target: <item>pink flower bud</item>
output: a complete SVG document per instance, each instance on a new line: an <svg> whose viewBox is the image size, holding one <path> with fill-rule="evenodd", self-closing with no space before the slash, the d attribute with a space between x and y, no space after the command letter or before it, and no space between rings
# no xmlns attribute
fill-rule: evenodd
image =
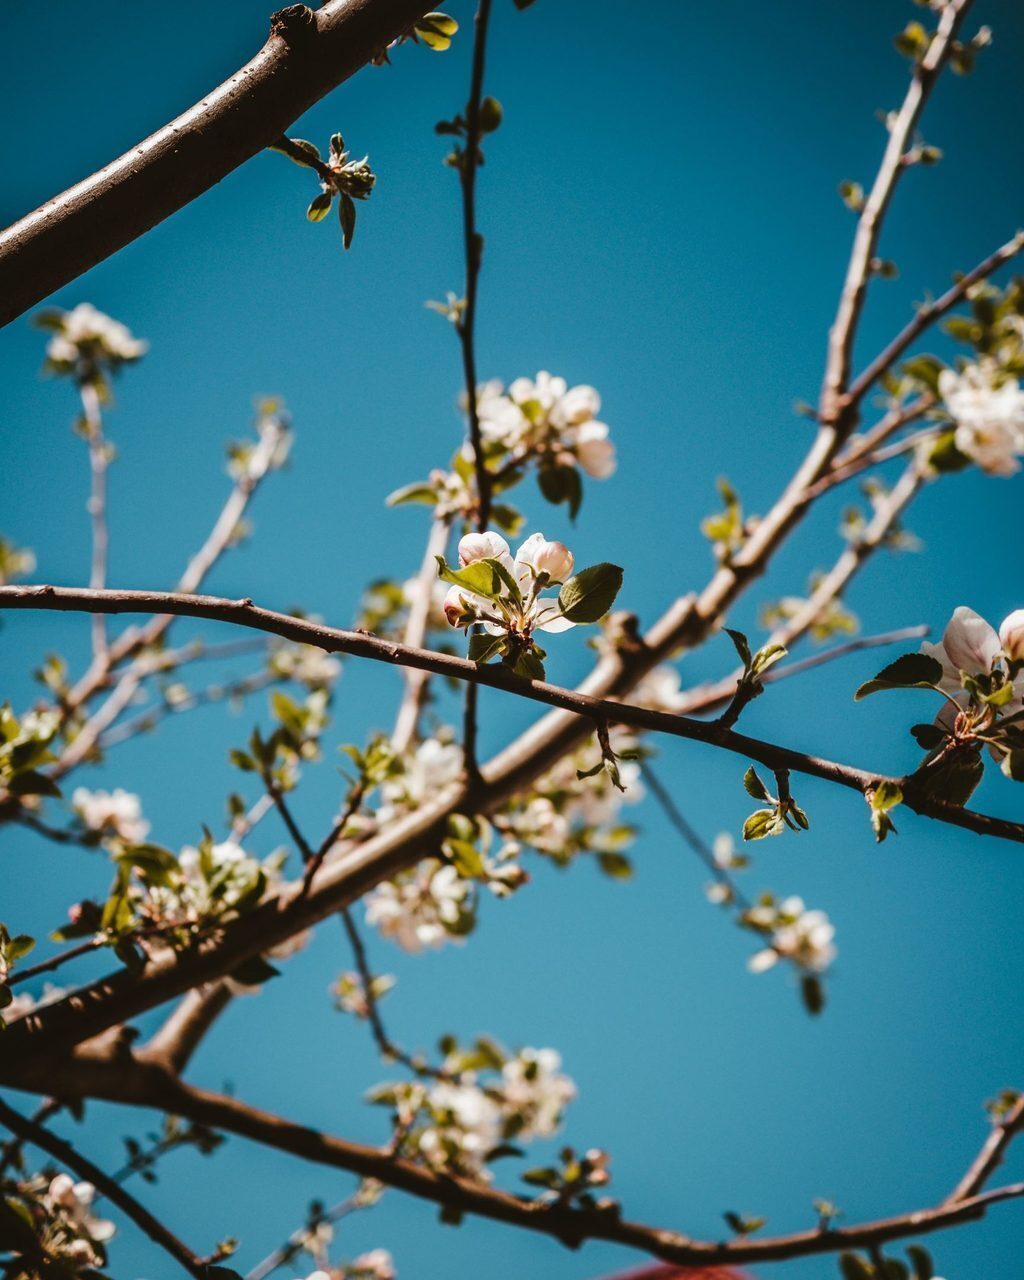
<svg viewBox="0 0 1024 1280"><path fill-rule="evenodd" d="M450 625L454 627L460 627L468 625L475 621L476 616L469 604L465 590L456 585L452 585L446 594L443 605L443 611Z"/></svg>
<svg viewBox="0 0 1024 1280"><path fill-rule="evenodd" d="M573 554L561 542L545 540L541 534L533 534L523 545L517 554L517 561L521 564L529 565L537 575L547 573L550 583L562 583L571 575L574 562Z"/></svg>
<svg viewBox="0 0 1024 1280"><path fill-rule="evenodd" d="M954 612L943 636L943 645L950 660L957 671L966 671L972 675L989 673L1000 651L1000 642L993 628L975 612L966 606L959 606Z"/></svg>
<svg viewBox="0 0 1024 1280"><path fill-rule="evenodd" d="M510 559L510 552L508 544L500 535L492 531L467 534L460 540L458 548L459 561L462 566L487 558L500 559Z"/></svg>
<svg viewBox="0 0 1024 1280"><path fill-rule="evenodd" d="M1024 661L1024 609L1017 609L1005 618L999 629L999 637L1005 656L1012 661Z"/></svg>

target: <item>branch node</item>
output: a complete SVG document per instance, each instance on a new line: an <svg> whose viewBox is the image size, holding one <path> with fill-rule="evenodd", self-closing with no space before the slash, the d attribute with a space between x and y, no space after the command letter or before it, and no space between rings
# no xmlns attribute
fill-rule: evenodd
<svg viewBox="0 0 1024 1280"><path fill-rule="evenodd" d="M304 4L291 4L271 15L270 36L278 36L287 44L291 46L307 43L312 38L316 36L318 30L315 12Z"/></svg>

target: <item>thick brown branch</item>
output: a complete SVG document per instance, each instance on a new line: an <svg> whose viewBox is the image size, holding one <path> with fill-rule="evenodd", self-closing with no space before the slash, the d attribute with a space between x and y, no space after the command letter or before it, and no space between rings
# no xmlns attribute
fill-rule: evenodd
<svg viewBox="0 0 1024 1280"><path fill-rule="evenodd" d="M982 1217L992 1204L1024 1196L1024 1184L1014 1184L962 1200L886 1219L825 1231L814 1230L759 1240L740 1238L725 1242L698 1241L679 1233L622 1219L615 1212L587 1210L530 1201L472 1180L436 1173L384 1150L340 1139L250 1106L234 1098L205 1091L170 1080L144 1100L174 1113L322 1165L345 1169L441 1205L547 1235L574 1247L589 1239L611 1241L681 1265L738 1264L794 1258L874 1245L929 1233Z"/></svg>
<svg viewBox="0 0 1024 1280"><path fill-rule="evenodd" d="M297 117L345 80L431 8L421 0L330 0L315 13L304 5L291 5L274 15L270 38L253 59L185 112L114 161L0 233L0 326L120 249L207 190L248 159L277 140Z"/></svg>

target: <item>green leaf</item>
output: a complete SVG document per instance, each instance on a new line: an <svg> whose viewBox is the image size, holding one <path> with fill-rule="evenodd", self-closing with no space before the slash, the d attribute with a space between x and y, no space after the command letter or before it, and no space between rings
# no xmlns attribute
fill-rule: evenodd
<svg viewBox="0 0 1024 1280"><path fill-rule="evenodd" d="M934 1265L930 1253L923 1247L915 1244L908 1246L906 1251L914 1268L914 1280L933 1280L934 1274Z"/></svg>
<svg viewBox="0 0 1024 1280"><path fill-rule="evenodd" d="M947 736L944 730L934 724L918 724L911 727L910 732L922 749L929 751L933 750L942 744Z"/></svg>
<svg viewBox="0 0 1024 1280"><path fill-rule="evenodd" d="M743 784L745 789L753 798L770 802L773 799L753 766L750 765L744 775Z"/></svg>
<svg viewBox="0 0 1024 1280"><path fill-rule="evenodd" d="M751 671L754 676L760 676L779 660L787 655L787 649L782 644L766 644L754 654L751 666Z"/></svg>
<svg viewBox="0 0 1024 1280"><path fill-rule="evenodd" d="M955 430L950 430L939 435L928 452L927 459L928 464L936 471L940 473L952 473L960 471L971 465L971 458L960 451L955 442Z"/></svg>
<svg viewBox="0 0 1024 1280"><path fill-rule="evenodd" d="M888 780L883 780L871 793L870 802L872 809L882 812L887 811L901 803L903 799L903 793L899 785Z"/></svg>
<svg viewBox="0 0 1024 1280"><path fill-rule="evenodd" d="M468 654L470 660L482 665L502 652L507 640L504 636L492 636L486 633L470 635Z"/></svg>
<svg viewBox="0 0 1024 1280"><path fill-rule="evenodd" d="M921 354L905 362L903 366L903 371L905 375L914 379L934 393L938 393L939 376L945 367L942 361L936 357L928 354Z"/></svg>
<svg viewBox="0 0 1024 1280"><path fill-rule="evenodd" d="M843 1280L874 1280L874 1269L857 1255L851 1252L843 1252L839 1258L839 1267Z"/></svg>
<svg viewBox="0 0 1024 1280"><path fill-rule="evenodd" d="M742 832L743 841L749 841L779 835L785 828L785 823L779 817L777 810L773 809L762 809L756 811L745 820Z"/></svg>
<svg viewBox="0 0 1024 1280"><path fill-rule="evenodd" d="M825 1006L825 994L823 984L816 975L806 974L801 981L801 995L805 1007L812 1016L818 1016L823 1010Z"/></svg>
<svg viewBox="0 0 1024 1280"><path fill-rule="evenodd" d="M632 861L622 853L606 852L598 853L598 863L603 873L613 879L626 880L633 878L634 870Z"/></svg>
<svg viewBox="0 0 1024 1280"><path fill-rule="evenodd" d="M246 961L232 972L230 976L244 986L257 986L279 975L280 971L273 966L261 956L257 955Z"/></svg>
<svg viewBox="0 0 1024 1280"><path fill-rule="evenodd" d="M35 795L59 798L61 794L60 787L49 777L32 769L18 774L9 782L7 789L14 795Z"/></svg>
<svg viewBox="0 0 1024 1280"><path fill-rule="evenodd" d="M438 575L441 580L493 601L502 597L505 580L496 561L489 558L475 561L460 569L453 569L448 566L443 556L437 556Z"/></svg>
<svg viewBox="0 0 1024 1280"><path fill-rule="evenodd" d="M481 102L478 116L480 131L484 134L492 133L499 128L503 118L503 110L499 101L490 96L485 96Z"/></svg>
<svg viewBox="0 0 1024 1280"><path fill-rule="evenodd" d="M530 1185L539 1186L548 1188L557 1185L558 1179L558 1174L556 1170L551 1168L535 1168L524 1172L521 1176L522 1180Z"/></svg>
<svg viewBox="0 0 1024 1280"><path fill-rule="evenodd" d="M543 662L534 649L524 651L520 654L513 668L514 673L523 678L542 681L545 679L545 670Z"/></svg>
<svg viewBox="0 0 1024 1280"><path fill-rule="evenodd" d="M341 192L339 201L338 212L340 224L342 231L344 249L348 250L351 246L354 234L356 219L356 207L354 201L346 192Z"/></svg>
<svg viewBox="0 0 1024 1280"><path fill-rule="evenodd" d="M567 504L571 520L575 521L582 501L583 493L581 477L576 467L567 465L545 466L537 472L538 484L542 494L547 501L555 505Z"/></svg>
<svg viewBox="0 0 1024 1280"><path fill-rule="evenodd" d="M308 220L312 222L318 222L324 219L331 209L333 198L331 192L321 192L309 204L306 215Z"/></svg>
<svg viewBox="0 0 1024 1280"><path fill-rule="evenodd" d="M468 880L472 880L485 878L486 871L482 856L474 844L469 841L456 839L449 839L444 842L443 849L462 878Z"/></svg>
<svg viewBox="0 0 1024 1280"><path fill-rule="evenodd" d="M929 798L957 806L965 805L982 779L984 771L984 764L979 751L970 752L953 756L937 768L926 770L921 776L924 794Z"/></svg>
<svg viewBox="0 0 1024 1280"><path fill-rule="evenodd" d="M432 507L437 504L437 492L433 487L424 482L417 482L402 487L391 493L386 499L386 503L389 507L411 503L420 503Z"/></svg>
<svg viewBox="0 0 1024 1280"><path fill-rule="evenodd" d="M878 691L902 688L934 688L943 677L942 665L934 658L921 653L904 655L886 667L873 679L861 685L853 697L858 701Z"/></svg>
<svg viewBox="0 0 1024 1280"><path fill-rule="evenodd" d="M1005 776L1014 781L1024 781L1024 749L1014 748L1005 755L1001 763L1001 769Z"/></svg>
<svg viewBox="0 0 1024 1280"><path fill-rule="evenodd" d="M726 634L730 637L745 670L749 670L752 664L752 656L748 640L745 634L737 630L724 628Z"/></svg>
<svg viewBox="0 0 1024 1280"><path fill-rule="evenodd" d="M7 955L8 963L12 964L31 952L36 944L35 939L28 935L15 935L10 941L7 947Z"/></svg>
<svg viewBox="0 0 1024 1280"><path fill-rule="evenodd" d="M321 158L319 150L313 143L303 139L289 139L293 146L299 148L307 154L312 160L317 161ZM308 162L277 146L271 145L269 149L285 155L295 163L303 167L311 167Z"/></svg>
<svg viewBox="0 0 1024 1280"><path fill-rule="evenodd" d="M724 1212L723 1217L726 1222L735 1233L746 1236L755 1232L765 1225L767 1219L763 1217L746 1217L733 1212Z"/></svg>
<svg viewBox="0 0 1024 1280"><path fill-rule="evenodd" d="M609 563L601 563L581 571L563 584L559 594L559 605L564 616L573 622L582 623L593 623L599 621L610 609L622 585L623 571L620 567Z"/></svg>
<svg viewBox="0 0 1024 1280"><path fill-rule="evenodd" d="M458 30L458 24L455 19L441 12L432 12L423 16L415 25L415 34L426 46L434 51L446 51L452 43L451 38Z"/></svg>

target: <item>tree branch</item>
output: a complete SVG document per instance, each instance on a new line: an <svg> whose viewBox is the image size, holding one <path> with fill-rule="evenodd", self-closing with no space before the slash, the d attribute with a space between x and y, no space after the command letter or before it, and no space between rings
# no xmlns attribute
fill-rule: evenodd
<svg viewBox="0 0 1024 1280"><path fill-rule="evenodd" d="M1000 267L1024 250L1024 231L1021 231L962 277L936 301L919 307L914 318L864 370L849 387L849 398L854 403L861 399L870 388L930 325L947 313L965 297L973 286L991 275Z"/></svg>
<svg viewBox="0 0 1024 1280"><path fill-rule="evenodd" d="M902 105L890 127L888 140L877 175L859 216L845 281L829 339L825 376L821 400L821 415L824 420L836 422L856 402L845 395L859 319L865 300L882 224L904 166L904 157L932 89L973 0L951 0L941 11L938 28L924 56L915 68Z"/></svg>
<svg viewBox="0 0 1024 1280"><path fill-rule="evenodd" d="M619 723L703 743L755 760L774 770L787 769L864 792L884 779L906 788L907 779L875 773L742 735L714 724L600 698L544 682L521 679L500 665L480 665L459 657L409 647L364 633L329 627L256 606L249 597L238 600L160 592L103 590L41 586L0 586L0 607L112 613L148 611L225 621L273 633L323 649L419 669L511 693L605 723ZM980 833L1024 843L1024 825L907 793L904 801L913 811Z"/></svg>
<svg viewBox="0 0 1024 1280"><path fill-rule="evenodd" d="M431 8L424 0L331 0L315 12L303 5L293 4L273 16L269 39L253 59L180 116L83 181L45 203L0 234L0 326L8 322L189 203L284 133L294 120L351 75Z"/></svg>
<svg viewBox="0 0 1024 1280"><path fill-rule="evenodd" d="M44 1128L37 1121L27 1118L0 1100L0 1122L20 1139L41 1149L94 1185L98 1191L127 1215L152 1240L179 1263L181 1267L198 1280L206 1280L208 1273L206 1262L193 1252L131 1195L101 1169L81 1154L69 1143Z"/></svg>
<svg viewBox="0 0 1024 1280"><path fill-rule="evenodd" d="M741 1264L831 1253L930 1233L983 1217L989 1207L999 1202L1024 1196L1024 1184L1013 1184L907 1214L837 1229L808 1231L758 1240L742 1237L725 1242L704 1242L673 1231L624 1220L614 1211L589 1210L525 1199L470 1179L435 1172L384 1150L337 1138L251 1106L235 1098L167 1080L151 1088L151 1095L140 1100L219 1130L223 1130L316 1163L373 1178L418 1197L457 1210L554 1237L573 1248L590 1239L608 1241L641 1250L666 1261L682 1265Z"/></svg>

